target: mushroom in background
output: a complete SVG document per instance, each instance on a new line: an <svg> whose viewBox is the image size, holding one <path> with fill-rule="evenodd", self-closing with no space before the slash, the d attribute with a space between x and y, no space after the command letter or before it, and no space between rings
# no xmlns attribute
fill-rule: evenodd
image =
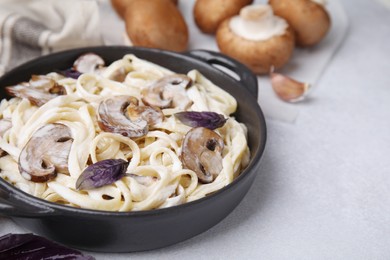
<svg viewBox="0 0 390 260"><path fill-rule="evenodd" d="M329 15L324 6L326 0L297 0L293 1L289 0L268 0L273 9L275 14L285 19L289 23L296 33L296 41L298 46L313 46L322 40L327 34L331 25L331 20Z"/></svg>
<svg viewBox="0 0 390 260"><path fill-rule="evenodd" d="M221 52L238 60L248 66L255 74L264 74L269 73L272 67L278 69L285 65L289 60L293 52L295 45L294 33L292 29L285 20L274 15L272 9L269 5L253 5L242 8L239 15L226 20L219 26L216 36L218 46Z"/></svg>
<svg viewBox="0 0 390 260"><path fill-rule="evenodd" d="M40 128L34 133L21 152L19 158L19 170L22 176L26 179L35 182L45 182L54 178L57 174L57 172L68 173L68 157L73 140L71 130L66 125L55 123L46 125Z"/></svg>
<svg viewBox="0 0 390 260"><path fill-rule="evenodd" d="M12 123L11 119L6 119L2 118L4 119L0 119L0 137L3 137L6 132L12 127ZM0 158L8 153L0 148Z"/></svg>
<svg viewBox="0 0 390 260"><path fill-rule="evenodd" d="M127 7L125 15L126 30L130 40L134 46L138 46L161 49L180 52L186 50L187 48L189 37L188 27L181 13L171 0L132 0Z"/></svg>
<svg viewBox="0 0 390 260"><path fill-rule="evenodd" d="M129 5L132 0L111 0L111 3L113 7L117 13L120 17L120 18L124 19L126 10L128 5ZM178 0L172 0L170 1L176 5L178 5Z"/></svg>
<svg viewBox="0 0 390 260"><path fill-rule="evenodd" d="M211 34L215 33L218 27L224 20L233 16L239 13L240 9L247 5L251 4L254 0L201 0L197 0L194 6L194 10L193 10L195 22L202 32Z"/></svg>

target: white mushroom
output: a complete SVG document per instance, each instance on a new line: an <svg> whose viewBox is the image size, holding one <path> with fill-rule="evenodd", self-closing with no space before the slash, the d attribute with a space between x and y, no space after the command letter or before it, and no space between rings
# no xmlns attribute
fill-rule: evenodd
<svg viewBox="0 0 390 260"><path fill-rule="evenodd" d="M158 80L150 86L146 88L141 91L142 96L142 100L145 104L162 108L178 108L182 110L186 110L192 105L192 101L188 97L186 93L186 88L190 86L192 81L188 76L180 74L173 74L175 75L166 76Z"/></svg>
<svg viewBox="0 0 390 260"><path fill-rule="evenodd" d="M19 171L23 177L34 182L45 182L56 177L57 172L68 173L68 157L73 140L70 128L62 124L55 123L43 126L36 131L23 149L19 157Z"/></svg>
<svg viewBox="0 0 390 260"><path fill-rule="evenodd" d="M147 106L139 106L139 102L135 97L129 96L115 96L106 99L100 103L98 111L99 117L98 122L99 126L103 131L117 133L131 138L144 136L148 133L149 126L161 122L163 119L163 114L160 109Z"/></svg>

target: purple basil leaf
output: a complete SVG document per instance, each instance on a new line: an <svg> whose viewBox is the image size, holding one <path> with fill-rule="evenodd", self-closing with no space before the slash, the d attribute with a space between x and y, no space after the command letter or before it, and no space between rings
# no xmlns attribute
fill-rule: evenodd
<svg viewBox="0 0 390 260"><path fill-rule="evenodd" d="M8 234L0 237L0 259L21 259L19 260L27 259L50 259L69 260L73 259L80 260L94 260L95 258L91 256L85 255L78 251L58 244L51 241L45 238L29 233L27 234Z"/></svg>
<svg viewBox="0 0 390 260"><path fill-rule="evenodd" d="M176 118L177 118L184 124L193 127L204 127L213 130L217 128L219 128L223 126L227 120L223 115L213 112L202 112L189 111L185 112L180 112L175 114Z"/></svg>
<svg viewBox="0 0 390 260"><path fill-rule="evenodd" d="M62 70L58 71L58 73L64 76L69 78L78 79L78 78L82 73L79 72L79 71L72 69L74 68L68 68L70 69Z"/></svg>
<svg viewBox="0 0 390 260"><path fill-rule="evenodd" d="M79 177L76 183L76 189L80 190L84 190L96 188L111 184L120 179L125 175L129 163L122 159L106 159L108 160L103 160L89 166L85 169Z"/></svg>

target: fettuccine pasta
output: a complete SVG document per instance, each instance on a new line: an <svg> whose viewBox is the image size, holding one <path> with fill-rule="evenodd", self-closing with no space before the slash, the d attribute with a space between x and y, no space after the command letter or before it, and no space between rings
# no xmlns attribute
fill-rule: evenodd
<svg viewBox="0 0 390 260"><path fill-rule="evenodd" d="M246 127L230 116L237 108L236 100L227 92L215 85L196 70L189 71L186 76L191 79L191 85L184 90L180 99L186 101L185 105L178 105L160 108L165 119L149 125L146 133L136 137L130 137L120 133L108 131L102 127L101 104L105 100L122 96L135 97L140 105L145 105L143 94L146 89L164 77L176 74L172 71L129 54L107 66L83 73L76 79L53 72L43 76L55 81L66 92L58 95L50 94L50 98L41 105L42 99L35 101L25 97L14 97L8 100L3 99L0 104L0 119L9 125L0 130L0 146L2 153L0 160L0 177L27 193L48 201L81 208L109 211L137 211L169 207L200 199L224 187L233 181L248 164L250 155L246 135ZM195 171L185 166L182 155L185 136L193 127L183 123L174 114L183 111L210 111L222 115L227 119L223 126L212 130L223 139L223 150L221 150L221 162L222 168L212 181L203 182ZM38 130L47 125L60 126L70 130L71 140L65 138L60 145L70 144L68 150L58 151L58 156L66 155L66 170L57 170L54 177L46 181L35 181L22 166L25 147L35 137L40 143L33 152L39 153L45 146L46 139L40 135ZM123 177L112 183L92 189L76 189L76 182L85 169L90 165L109 159L122 159L128 162L126 173ZM45 158L43 154L40 163L45 171L51 166L45 165ZM27 153L29 161L33 155Z"/></svg>

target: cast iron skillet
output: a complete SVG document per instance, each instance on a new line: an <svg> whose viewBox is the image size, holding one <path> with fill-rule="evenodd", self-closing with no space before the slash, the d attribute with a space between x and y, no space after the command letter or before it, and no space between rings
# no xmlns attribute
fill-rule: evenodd
<svg viewBox="0 0 390 260"><path fill-rule="evenodd" d="M251 152L251 160L249 165L233 183L205 198L181 205L163 209L135 212L107 212L74 208L45 201L29 195L9 184L0 177L0 214L11 217L19 224L33 232L70 246L86 250L105 252L127 252L148 250L164 247L185 240L205 231L218 223L232 211L244 197L259 172L260 160L264 151L266 138L266 126L262 112L257 102L257 81L255 76L243 65L227 57L215 52L200 50L180 54L161 50L125 47L92 47L72 50L41 57L16 68L0 78L0 98L6 97L4 87L28 80L32 74L41 74L56 70L69 68L77 57L88 52L93 52L103 57L107 65L129 53L163 66L179 73L186 73L190 70L197 69L213 82L233 95L238 100L238 110L235 115L239 121L245 123L248 128L249 145ZM216 64L238 76L238 81L214 66Z"/></svg>

